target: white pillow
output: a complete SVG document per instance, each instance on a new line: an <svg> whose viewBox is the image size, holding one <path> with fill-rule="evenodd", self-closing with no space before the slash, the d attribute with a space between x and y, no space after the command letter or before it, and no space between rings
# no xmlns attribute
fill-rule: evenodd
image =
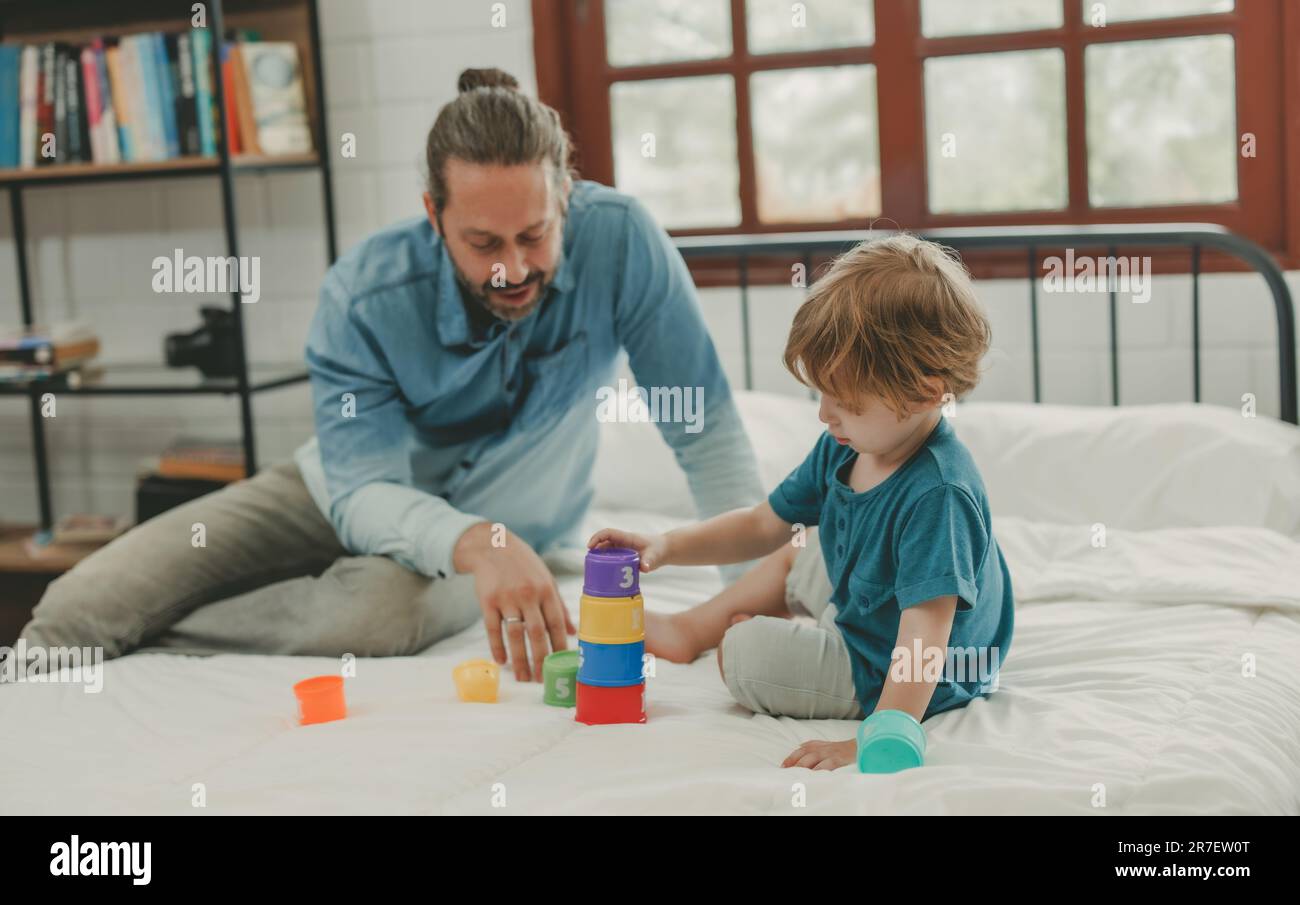
<svg viewBox="0 0 1300 905"><path fill-rule="evenodd" d="M1226 525L1264 526L1290 536L1300 535L1300 428L1268 418L1244 418L1236 409L1192 403L1106 407L971 402L959 404L952 422L958 436L970 449L983 476L993 513L1059 523L1099 523L1129 530Z"/></svg>
<svg viewBox="0 0 1300 905"><path fill-rule="evenodd" d="M593 507L617 509L632 509L694 519L696 511L685 477L655 424L644 422L619 423L608 422L601 424L601 440L594 470L595 492ZM824 428L817 416L818 404L803 397L744 391L735 393L736 404L757 456L764 493L768 492L806 457Z"/></svg>
<svg viewBox="0 0 1300 905"><path fill-rule="evenodd" d="M1124 529L1250 525L1271 528L1289 536L1300 536L1300 429L1268 418L1243 418L1235 409L1189 404L1099 407L973 402L960 404L951 424L970 450L985 481L993 514L1066 524L1097 523ZM655 426L648 423L605 423L595 470L596 507L650 511L688 519L696 514L685 478ZM737 391L736 402L758 458L764 491L769 491L807 456L822 430L816 402L795 396Z"/></svg>

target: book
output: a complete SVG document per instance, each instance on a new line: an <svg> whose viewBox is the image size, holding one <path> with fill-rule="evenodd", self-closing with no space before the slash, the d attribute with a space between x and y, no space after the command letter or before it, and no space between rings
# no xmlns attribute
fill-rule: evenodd
<svg viewBox="0 0 1300 905"><path fill-rule="evenodd" d="M81 68L79 55L74 48L68 48L64 60L64 80L67 139L67 159L71 162L89 162L91 158L84 111L84 92L80 76Z"/></svg>
<svg viewBox="0 0 1300 905"><path fill-rule="evenodd" d="M242 152L243 148L239 127L234 76L235 64L232 45L223 45L221 52L221 75L224 98L225 120L221 125L227 135L228 152L231 156Z"/></svg>
<svg viewBox="0 0 1300 905"><path fill-rule="evenodd" d="M70 367L54 367L38 365L8 364L0 362L0 384L11 385L24 385L40 381L45 389L75 389L99 380L105 373L103 366L90 363L84 363Z"/></svg>
<svg viewBox="0 0 1300 905"><path fill-rule="evenodd" d="M159 457L156 473L162 477L199 479L232 482L244 478L246 474L242 444L236 440L215 440L182 436L172 443Z"/></svg>
<svg viewBox="0 0 1300 905"><path fill-rule="evenodd" d="M24 46L22 53L20 119L20 166L29 168L36 166L37 144L37 113L40 78L40 49L34 45Z"/></svg>
<svg viewBox="0 0 1300 905"><path fill-rule="evenodd" d="M215 96L213 82L214 75L212 67L210 34L206 28L194 28L190 34L190 45L193 57L193 70L195 75L196 95L196 116L198 123L200 142L200 153L206 156L216 156L218 152L216 143Z"/></svg>
<svg viewBox="0 0 1300 905"><path fill-rule="evenodd" d="M61 517L52 530L52 542L63 544L104 544L112 540L130 527L133 521L126 515L113 516L83 513L78 513Z"/></svg>
<svg viewBox="0 0 1300 905"><path fill-rule="evenodd" d="M155 161L167 159L167 139L163 113L163 89L153 42L150 34L128 35L133 68L138 84L147 136L147 154L144 159Z"/></svg>
<svg viewBox="0 0 1300 905"><path fill-rule="evenodd" d="M55 159L48 154L48 137L55 135L55 94L56 46L54 42L47 42L41 46L41 51L36 116L36 151L35 162L37 166L53 165Z"/></svg>
<svg viewBox="0 0 1300 905"><path fill-rule="evenodd" d="M101 138L101 125L102 111L97 80L94 52L90 45L81 48L78 61L81 74L85 103L84 107L90 151L90 159L98 164L104 162L106 153Z"/></svg>
<svg viewBox="0 0 1300 905"><path fill-rule="evenodd" d="M153 54L154 68L153 77L157 79L164 138L164 160L181 156L180 141L176 105L177 88L175 84L174 55L174 47L168 48L167 35L160 33L151 33L149 42Z"/></svg>
<svg viewBox="0 0 1300 905"><path fill-rule="evenodd" d="M142 161L151 159L148 112L144 99L143 83L140 75L138 55L134 43L129 36L122 36L117 47L123 92L122 105L129 113L129 124L132 154L129 160Z"/></svg>
<svg viewBox="0 0 1300 905"><path fill-rule="evenodd" d="M241 148L244 153L257 155L262 153L258 139L247 71L243 59L244 49L248 44L235 43L231 51L232 74L234 85L234 107L237 117Z"/></svg>
<svg viewBox="0 0 1300 905"><path fill-rule="evenodd" d="M17 45L0 45L0 168L16 168L20 162L20 125L22 92L20 86L23 48Z"/></svg>
<svg viewBox="0 0 1300 905"><path fill-rule="evenodd" d="M262 154L273 155L309 153L312 149L312 139L307 116L302 77L296 45L291 42L249 42L238 46L244 69L252 131Z"/></svg>
<svg viewBox="0 0 1300 905"><path fill-rule="evenodd" d="M116 116L116 101L111 91L106 61L106 50L102 40L96 39L88 48L93 69L99 111L99 137L103 163L119 163L122 158L122 149L119 129Z"/></svg>
<svg viewBox="0 0 1300 905"><path fill-rule="evenodd" d="M0 44L0 169L58 164L160 161L186 156L217 157L222 140L232 155L286 155L311 153L315 141L308 112L302 60L295 42L262 40L254 31L235 30L232 41L215 45L207 27L176 32L141 32L71 44L51 40L31 45ZM217 100L224 94L224 113Z"/></svg>
<svg viewBox="0 0 1300 905"><path fill-rule="evenodd" d="M0 358L9 362L18 361L46 365L57 362L57 350L80 346L90 341L98 342L97 336L89 322L84 320L73 320L44 325L0 327Z"/></svg>
<svg viewBox="0 0 1300 905"><path fill-rule="evenodd" d="M196 102L196 84L190 34L183 33L176 36L169 36L169 53L174 49L175 58L172 64L175 74L178 90L176 101L176 117L179 134L181 154L198 155L202 153Z"/></svg>
<svg viewBox="0 0 1300 905"><path fill-rule="evenodd" d="M76 365L93 358L99 353L100 345L98 338L93 337L84 340L55 344L41 341L15 348L0 348L0 363L5 365L22 364L47 366L56 370Z"/></svg>
<svg viewBox="0 0 1300 905"><path fill-rule="evenodd" d="M35 533L22 541L23 552L30 560L43 561L58 564L58 568L69 569L79 561L104 546L100 543L56 543L52 541L44 544L38 543Z"/></svg>
<svg viewBox="0 0 1300 905"><path fill-rule="evenodd" d="M53 124L52 131L55 137L53 162L60 164L67 163L69 159L69 134L67 118L66 63L66 48L59 44L55 44L54 61L52 73L53 85Z"/></svg>
<svg viewBox="0 0 1300 905"><path fill-rule="evenodd" d="M138 151L136 147L136 130L132 120L136 114L130 104L130 95L126 85L126 76L119 45L105 46L103 55L117 127L120 161L131 161L137 159Z"/></svg>
<svg viewBox="0 0 1300 905"><path fill-rule="evenodd" d="M89 320L80 318L43 324L36 324L28 326L0 326L0 348L12 347L22 342L24 337L45 337L55 343L73 341L95 335L93 327Z"/></svg>

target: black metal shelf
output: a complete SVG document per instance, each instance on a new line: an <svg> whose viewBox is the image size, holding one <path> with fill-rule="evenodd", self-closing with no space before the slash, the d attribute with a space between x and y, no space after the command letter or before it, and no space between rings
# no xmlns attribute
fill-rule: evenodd
<svg viewBox="0 0 1300 905"><path fill-rule="evenodd" d="M104 165L82 163L0 171L0 188L9 192L22 321L28 328L36 322L28 266L24 192L45 187L109 181L215 177L219 186L227 256L239 257L233 180L236 174L312 170L320 175L327 259L331 266L337 257L335 219L325 112L325 91L317 0L266 0L278 23L296 7L299 43L310 56L302 60L304 83L314 77L314 91L308 86L307 99L315 118L312 126L314 153L284 157L231 155L225 127L227 106L223 78L213 79L215 114L219 123L218 155ZM0 384L0 396L28 398L40 518L39 538L49 538L53 520L42 399L46 391L71 396L171 396L204 395L236 396L239 402L243 452L247 476L257 473L257 463L251 401L254 394L305 382L309 376L300 362L251 365L247 362L241 298L237 288L231 292L231 311L236 337L236 376L206 380L196 369L182 370L159 365L102 365L102 371L71 387L64 375L22 384ZM212 72L219 74L222 39L226 33L223 0L212 0L207 4ZM96 21L79 24L98 30L111 23L120 32L122 24L100 6L87 4L79 10ZM7 11L34 4L0 2L0 36L22 40L22 34L6 28ZM254 0L236 3L242 16L262 7ZM142 22L145 30L158 30L158 18L150 13ZM78 23L58 20L58 30L78 33ZM179 20L176 27L189 27L189 18ZM121 7L123 16L131 16L130 5Z"/></svg>
<svg viewBox="0 0 1300 905"><path fill-rule="evenodd" d="M161 395L229 395L239 393L238 377L207 378L194 369L180 369L151 364L103 365L103 372L76 386L68 385L61 376L22 383L0 383L0 396L26 396L35 393L56 392L62 395L102 396ZM308 372L296 363L250 365L248 392L259 393L305 382L309 377Z"/></svg>

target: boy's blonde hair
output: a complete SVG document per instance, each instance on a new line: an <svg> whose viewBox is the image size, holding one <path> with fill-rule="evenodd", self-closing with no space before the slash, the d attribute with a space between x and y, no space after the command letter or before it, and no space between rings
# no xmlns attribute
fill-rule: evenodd
<svg viewBox="0 0 1300 905"><path fill-rule="evenodd" d="M784 353L784 364L798 380L854 408L869 394L879 396L903 421L906 403L920 403L932 397L923 379L939 376L945 391L960 399L978 384L980 362L989 346L992 332L977 300L969 274L954 252L906 233L864 242L839 257L811 289L808 298L796 313Z"/></svg>

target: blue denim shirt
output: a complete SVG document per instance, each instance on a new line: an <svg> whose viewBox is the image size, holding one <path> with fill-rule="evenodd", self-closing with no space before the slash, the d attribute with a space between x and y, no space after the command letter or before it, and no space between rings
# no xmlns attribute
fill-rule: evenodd
<svg viewBox="0 0 1300 905"><path fill-rule="evenodd" d="M593 495L592 475L598 440L598 388L612 385L622 349L640 387L703 387L703 429L693 433L684 422L657 425L684 470L701 518L757 502L763 497L756 461L701 314L689 272L667 235L635 199L593 182L576 182L571 194L560 263L545 301L514 324L491 318L477 328L468 316L445 246L425 219L401 223L372 236L338 260L326 275L304 352L311 376L316 435L293 454L308 488L345 548L356 554L385 555L431 578L452 574L452 551L463 530L480 521L501 522L539 552L584 541L577 533Z"/></svg>

